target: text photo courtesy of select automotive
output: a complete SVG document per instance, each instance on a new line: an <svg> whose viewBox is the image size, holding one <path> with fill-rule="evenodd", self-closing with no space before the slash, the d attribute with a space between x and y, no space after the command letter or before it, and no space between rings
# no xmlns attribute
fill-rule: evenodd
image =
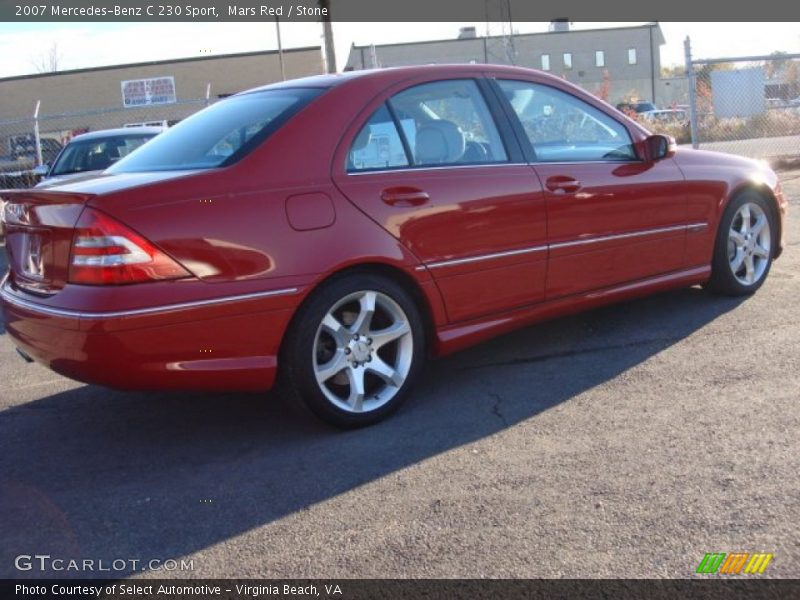
<svg viewBox="0 0 800 600"><path fill-rule="evenodd" d="M482 22L412 24L271 20L248 22L0 22L0 306L0 577L7 579L414 578L449 579L634 578L797 578L800 574L800 347L798 211L800 200L800 41L795 23L668 23L516 22L503 12Z"/></svg>

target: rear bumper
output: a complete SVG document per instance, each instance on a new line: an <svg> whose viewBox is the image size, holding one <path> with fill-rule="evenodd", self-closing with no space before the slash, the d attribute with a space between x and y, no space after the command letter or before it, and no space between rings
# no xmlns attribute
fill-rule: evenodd
<svg viewBox="0 0 800 600"><path fill-rule="evenodd" d="M231 296L214 300L157 306L125 311L85 312L58 308L40 303L4 282L0 287L7 333L25 354L62 375L80 381L119 389L156 390L174 389L220 391L266 390L272 386L276 377L278 352L284 332L293 313L290 297L298 295L296 289Z"/></svg>

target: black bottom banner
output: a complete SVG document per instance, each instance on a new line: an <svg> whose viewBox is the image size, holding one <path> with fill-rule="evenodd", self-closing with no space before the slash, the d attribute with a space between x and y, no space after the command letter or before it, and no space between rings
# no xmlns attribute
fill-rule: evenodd
<svg viewBox="0 0 800 600"><path fill-rule="evenodd" d="M396 599L548 599L633 599L714 598L727 599L750 598L800 598L800 580L709 579L705 580L502 580L363 580L346 579L332 580L84 580L0 580L0 599L37 599L94 598L102 600L242 600L247 599L288 600L312 598L349 600Z"/></svg>

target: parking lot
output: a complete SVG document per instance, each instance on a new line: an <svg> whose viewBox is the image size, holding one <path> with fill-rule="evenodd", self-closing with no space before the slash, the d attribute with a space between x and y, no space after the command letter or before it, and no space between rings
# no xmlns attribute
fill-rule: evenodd
<svg viewBox="0 0 800 600"><path fill-rule="evenodd" d="M791 205L787 248L758 295L744 299L717 298L694 288L606 308L522 330L430 364L410 402L393 419L366 430L338 433L289 408L276 396L122 393L72 382L18 358L7 335L0 336L0 577L39 577L42 572L16 570L13 559L20 554L49 554L54 557L144 561L187 558L192 572L139 572L139 576L250 577L690 577L706 552L767 552L775 554L763 577L799 577L800 569L800 170L781 174ZM54 573L87 577L104 573Z"/></svg>

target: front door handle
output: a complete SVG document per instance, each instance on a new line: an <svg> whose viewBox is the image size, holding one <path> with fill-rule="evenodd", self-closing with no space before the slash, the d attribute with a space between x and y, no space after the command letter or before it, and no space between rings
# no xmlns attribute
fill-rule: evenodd
<svg viewBox="0 0 800 600"><path fill-rule="evenodd" d="M554 176L547 179L545 183L546 188L552 192L557 193L574 193L581 189L582 185L581 182L571 177L565 176Z"/></svg>
<svg viewBox="0 0 800 600"><path fill-rule="evenodd" d="M411 187L397 187L383 190L381 194L381 198L383 202L391 206L406 207L420 206L426 203L430 200L429 194L419 189Z"/></svg>

